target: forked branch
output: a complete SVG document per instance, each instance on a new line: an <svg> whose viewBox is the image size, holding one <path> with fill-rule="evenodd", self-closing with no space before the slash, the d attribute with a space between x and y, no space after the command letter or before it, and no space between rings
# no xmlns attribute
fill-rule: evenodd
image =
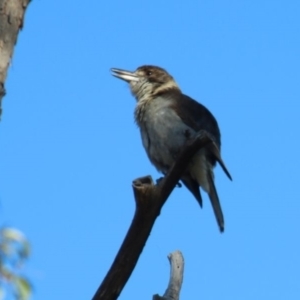
<svg viewBox="0 0 300 300"><path fill-rule="evenodd" d="M111 267L103 281L94 295L93 300L112 300L117 299L129 278L135 266L149 236L156 219L158 217L163 206L170 194L180 179L186 168L191 158L199 149L212 142L207 131L200 131L194 138L188 141L179 155L176 161L166 176L155 185L150 176L139 178L133 181L133 188L136 205L136 210L130 227L115 259Z"/></svg>

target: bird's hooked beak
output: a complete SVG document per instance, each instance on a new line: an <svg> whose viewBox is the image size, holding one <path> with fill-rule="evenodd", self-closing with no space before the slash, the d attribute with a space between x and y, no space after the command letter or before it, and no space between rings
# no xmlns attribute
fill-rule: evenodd
<svg viewBox="0 0 300 300"><path fill-rule="evenodd" d="M125 81L129 83L131 82L135 82L139 81L139 77L134 73L136 72L132 72L120 69L115 68L111 68L112 75Z"/></svg>

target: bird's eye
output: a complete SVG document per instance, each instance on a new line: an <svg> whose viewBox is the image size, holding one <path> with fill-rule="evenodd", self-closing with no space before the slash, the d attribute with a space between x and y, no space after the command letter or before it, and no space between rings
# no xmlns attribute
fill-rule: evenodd
<svg viewBox="0 0 300 300"><path fill-rule="evenodd" d="M146 75L147 73L147 76L151 76L152 74L152 72L151 71L147 71Z"/></svg>

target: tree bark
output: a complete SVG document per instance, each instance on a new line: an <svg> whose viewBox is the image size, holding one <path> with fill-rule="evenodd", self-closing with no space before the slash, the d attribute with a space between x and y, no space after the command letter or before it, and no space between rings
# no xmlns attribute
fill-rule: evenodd
<svg viewBox="0 0 300 300"><path fill-rule="evenodd" d="M200 131L194 139L188 141L179 155L176 161L166 176L155 185L150 176L139 178L133 181L133 188L136 205L136 210L133 220L119 251L111 267L103 281L94 295L93 300L112 300L117 299L130 276L135 266L149 236L156 219L158 217L163 206L170 194L179 181L187 166L192 156L201 148L209 143L213 143L206 131Z"/></svg>
<svg viewBox="0 0 300 300"><path fill-rule="evenodd" d="M19 31L23 28L24 17L25 11L30 1L31 0L0 0L0 119L2 112L2 100L6 93L4 84L7 76L7 72L13 52L14 46L16 44L17 38Z"/></svg>

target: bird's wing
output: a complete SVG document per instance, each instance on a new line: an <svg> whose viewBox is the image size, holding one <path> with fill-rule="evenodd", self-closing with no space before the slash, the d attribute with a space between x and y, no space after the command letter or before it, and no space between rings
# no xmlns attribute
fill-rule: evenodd
<svg viewBox="0 0 300 300"><path fill-rule="evenodd" d="M206 107L189 97L183 94L177 94L176 102L171 106L184 123L195 131L206 130L214 142L214 143L208 145L205 149L209 150L207 154L208 158L212 165L215 165L216 161L219 163L223 170L230 180L233 180L223 161L220 154L221 139L219 127L217 122L215 118L212 114Z"/></svg>
<svg viewBox="0 0 300 300"><path fill-rule="evenodd" d="M198 182L193 179L189 174L185 174L181 179L181 180L183 183L194 196L199 204L202 209L203 204L201 195Z"/></svg>
<svg viewBox="0 0 300 300"><path fill-rule="evenodd" d="M202 130L206 130L211 135L218 147L220 147L221 142L220 139L220 132L217 121L212 114L206 107L189 97L183 94L179 94L177 98L172 107L185 124L190 127L196 131Z"/></svg>
<svg viewBox="0 0 300 300"><path fill-rule="evenodd" d="M224 172L231 181L232 181L232 178L221 157L220 152L216 144L214 142L209 144L205 147L210 150L209 151L210 155L214 156L215 160L219 163Z"/></svg>

